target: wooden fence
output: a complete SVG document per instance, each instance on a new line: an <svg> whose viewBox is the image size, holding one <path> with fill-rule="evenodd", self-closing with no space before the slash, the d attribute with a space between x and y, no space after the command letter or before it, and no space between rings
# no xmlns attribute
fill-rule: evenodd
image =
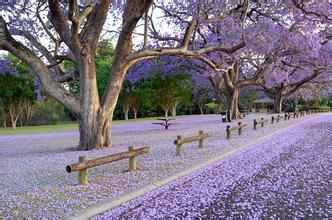
<svg viewBox="0 0 332 220"><path fill-rule="evenodd" d="M204 148L204 139L212 136L212 133L210 132L204 133L203 131L199 131L199 134L195 136L187 137L183 138L183 137L179 135L177 136L177 140L174 141L174 143L177 147L176 148L176 152L177 156L182 156L183 151L182 150L182 146L183 144L199 140L199 148Z"/></svg>
<svg viewBox="0 0 332 220"><path fill-rule="evenodd" d="M129 159L129 171L137 170L136 169L136 157L140 155L145 154L149 152L150 148L149 146L141 147L143 148L134 149L134 147L130 146L128 151L115 154L106 156L103 157L90 160L87 160L86 156L80 156L79 158L79 162L74 164L67 165L66 170L69 173L77 171L79 172L78 177L79 183L85 185L89 184L88 183L88 168L90 168L117 161L125 159Z"/></svg>
<svg viewBox="0 0 332 220"><path fill-rule="evenodd" d="M264 128L264 123L265 123L269 120L262 118L261 119L261 120L254 119L253 122L253 127L255 131L257 129L257 125L260 124L262 128L263 126Z"/></svg>
<svg viewBox="0 0 332 220"><path fill-rule="evenodd" d="M271 124L275 123L273 122L276 121L278 123L281 118L284 118L282 116L278 115L276 116L272 116L271 119Z"/></svg>
<svg viewBox="0 0 332 220"><path fill-rule="evenodd" d="M242 124L242 122L238 122L238 126L232 127L231 128L228 124L226 127L226 138L229 139L230 139L231 133L233 131L238 130L238 135L242 135L242 128L246 127L248 125L246 124Z"/></svg>

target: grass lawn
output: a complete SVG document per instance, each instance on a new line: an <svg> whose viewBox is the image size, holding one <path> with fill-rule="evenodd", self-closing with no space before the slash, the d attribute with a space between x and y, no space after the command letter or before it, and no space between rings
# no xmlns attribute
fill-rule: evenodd
<svg viewBox="0 0 332 220"><path fill-rule="evenodd" d="M17 127L15 130L9 127L7 128L0 128L0 136L10 135L27 134L47 133L54 132L66 131L70 130L74 130L78 128L78 124L73 122L73 123L64 122L59 124L53 125L32 126L24 127ZM124 120L117 120L113 121L113 124L122 124L143 121L141 122L154 120L158 117L150 117L146 118L130 119L126 121Z"/></svg>

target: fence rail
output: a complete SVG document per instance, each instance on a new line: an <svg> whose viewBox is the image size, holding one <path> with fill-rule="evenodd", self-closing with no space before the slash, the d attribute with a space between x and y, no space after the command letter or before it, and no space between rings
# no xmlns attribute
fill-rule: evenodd
<svg viewBox="0 0 332 220"><path fill-rule="evenodd" d="M246 127L248 125L246 124L242 124L242 122L238 122L238 126L232 127L229 126L231 125L227 125L226 128L226 138L229 139L230 139L231 135L231 132L237 130L238 130L238 135L242 135L242 128Z"/></svg>
<svg viewBox="0 0 332 220"><path fill-rule="evenodd" d="M283 117L279 115L275 116L272 116L271 119L271 124L275 123L273 122L276 121L278 123L280 119L284 118Z"/></svg>
<svg viewBox="0 0 332 220"><path fill-rule="evenodd" d="M78 171L79 172L78 179L80 184L87 185L88 183L88 174L87 169L109 163L125 159L129 159L129 171L137 170L136 169L136 156L137 156L148 153L151 147L147 146L141 148L135 149L131 145L128 149L128 151L110 155L90 160L87 160L86 156L80 156L79 158L79 162L77 163L71 164L66 166L66 171L69 173Z"/></svg>
<svg viewBox="0 0 332 220"><path fill-rule="evenodd" d="M212 136L212 134L213 133L209 132L204 133L204 131L199 131L199 134L195 136L188 137L184 137L184 138L180 135L177 136L177 140L174 141L174 144L177 146L176 149L177 156L182 156L183 152L182 150L182 146L183 144L195 141L199 141L199 148L204 148L204 139Z"/></svg>
<svg viewBox="0 0 332 220"><path fill-rule="evenodd" d="M260 124L262 128L263 126L264 128L264 123L265 123L269 120L262 118L261 119L261 120L254 119L253 122L253 126L254 130L257 130L257 125Z"/></svg>

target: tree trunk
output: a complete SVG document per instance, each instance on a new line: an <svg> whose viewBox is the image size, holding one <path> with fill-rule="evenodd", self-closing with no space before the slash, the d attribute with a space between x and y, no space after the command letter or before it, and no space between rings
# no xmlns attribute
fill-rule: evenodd
<svg viewBox="0 0 332 220"><path fill-rule="evenodd" d="M104 146L108 147L112 147L112 124L113 114L112 112L112 116L109 117L107 124L106 132L105 137L105 141Z"/></svg>
<svg viewBox="0 0 332 220"><path fill-rule="evenodd" d="M295 112L299 112L299 108L298 103L300 101L297 100L292 101L294 102L294 110Z"/></svg>
<svg viewBox="0 0 332 220"><path fill-rule="evenodd" d="M134 119L137 119L138 110L137 109L133 109L134 115Z"/></svg>
<svg viewBox="0 0 332 220"><path fill-rule="evenodd" d="M203 107L201 106L199 106L200 114L203 115L204 114Z"/></svg>
<svg viewBox="0 0 332 220"><path fill-rule="evenodd" d="M219 102L218 103L218 108L217 106L218 110L217 108L217 113L221 113L223 109L223 104Z"/></svg>
<svg viewBox="0 0 332 220"><path fill-rule="evenodd" d="M13 103L9 104L8 108L11 121L11 127L14 129L16 129L17 121L19 117L21 112L20 111L20 104L19 102L17 103Z"/></svg>
<svg viewBox="0 0 332 220"><path fill-rule="evenodd" d="M80 143L79 150L89 150L97 148L100 148L103 143L102 140L102 129L105 129L106 118L103 114L104 109L101 108L99 104L99 99L97 87L96 77L96 73L94 55L91 53L87 52L84 55L84 59L79 67L80 75L80 86L81 116L79 120L80 134ZM89 50L89 48L86 49Z"/></svg>
<svg viewBox="0 0 332 220"><path fill-rule="evenodd" d="M164 109L165 113L165 117L168 117L168 109Z"/></svg>
<svg viewBox="0 0 332 220"><path fill-rule="evenodd" d="M176 115L177 104L175 104L174 106L173 104L172 111L172 116L175 117Z"/></svg>
<svg viewBox="0 0 332 220"><path fill-rule="evenodd" d="M19 117L19 113L17 113L14 111L12 112L10 112L11 124L12 129L16 129L17 126L15 125L17 125L17 121Z"/></svg>
<svg viewBox="0 0 332 220"><path fill-rule="evenodd" d="M125 118L125 120L128 120L130 118L128 116L129 112L129 108L125 108L124 106L123 111Z"/></svg>
<svg viewBox="0 0 332 220"><path fill-rule="evenodd" d="M239 91L238 89L234 87L233 91L232 92L230 105L230 109L232 113L232 117L233 121L235 119L240 119L241 117L241 116L238 106L238 99Z"/></svg>
<svg viewBox="0 0 332 220"><path fill-rule="evenodd" d="M273 112L276 113L281 113L282 109L283 98L282 91L278 91L275 96L274 99L274 103Z"/></svg>
<svg viewBox="0 0 332 220"><path fill-rule="evenodd" d="M15 119L11 117L11 125L12 129L16 129L16 123Z"/></svg>
<svg viewBox="0 0 332 220"><path fill-rule="evenodd" d="M26 99L24 103L25 105L25 117L26 115L24 126L29 126L30 123L32 118L32 106L30 100Z"/></svg>
<svg viewBox="0 0 332 220"><path fill-rule="evenodd" d="M3 109L2 114L2 127L5 128L7 127L7 113L5 109Z"/></svg>

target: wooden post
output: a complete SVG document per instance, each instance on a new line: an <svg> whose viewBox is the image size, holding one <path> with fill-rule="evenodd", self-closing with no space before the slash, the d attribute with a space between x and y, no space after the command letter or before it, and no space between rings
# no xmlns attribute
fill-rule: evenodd
<svg viewBox="0 0 332 220"><path fill-rule="evenodd" d="M177 150L176 148L177 154L177 156L182 156L182 144L177 144ZM179 134L177 137L178 142L181 138L182 138Z"/></svg>
<svg viewBox="0 0 332 220"><path fill-rule="evenodd" d="M261 118L261 127L264 127L264 118Z"/></svg>
<svg viewBox="0 0 332 220"><path fill-rule="evenodd" d="M204 139L202 138L200 139L199 140L199 148L203 149L204 147ZM203 131L199 131L199 135L203 135L204 132Z"/></svg>
<svg viewBox="0 0 332 220"><path fill-rule="evenodd" d="M82 169L84 170L79 170L78 175L78 179L80 184L84 185L88 185L88 170L86 169ZM86 156L79 156L79 163L85 162L87 160Z"/></svg>
<svg viewBox="0 0 332 220"><path fill-rule="evenodd" d="M226 127L226 138L229 139L230 139L230 127L228 124Z"/></svg>
<svg viewBox="0 0 332 220"><path fill-rule="evenodd" d="M279 122L280 116L279 114L277 117L277 124Z"/></svg>
<svg viewBox="0 0 332 220"><path fill-rule="evenodd" d="M238 135L242 135L242 123L240 122L238 122Z"/></svg>
<svg viewBox="0 0 332 220"><path fill-rule="evenodd" d="M272 116L271 119L271 124L275 123L274 122L274 116Z"/></svg>
<svg viewBox="0 0 332 220"><path fill-rule="evenodd" d="M287 120L287 113L285 113L284 118L284 120Z"/></svg>
<svg viewBox="0 0 332 220"><path fill-rule="evenodd" d="M254 129L255 131L257 127L257 123L256 119L253 120Z"/></svg>
<svg viewBox="0 0 332 220"><path fill-rule="evenodd" d="M129 171L133 171L136 170L136 163L137 159L136 161L136 156L132 156L134 157L129 157ZM129 152L134 151L134 147L133 146L129 146Z"/></svg>

